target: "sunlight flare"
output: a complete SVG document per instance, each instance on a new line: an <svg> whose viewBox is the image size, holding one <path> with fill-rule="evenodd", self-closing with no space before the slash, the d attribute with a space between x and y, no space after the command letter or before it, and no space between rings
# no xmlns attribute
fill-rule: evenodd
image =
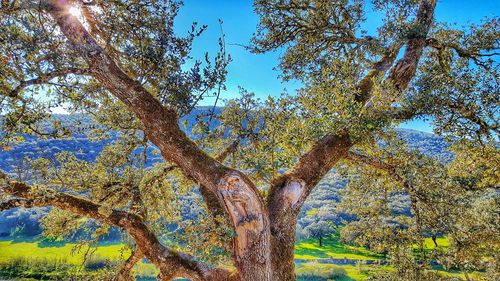
<svg viewBox="0 0 500 281"><path fill-rule="evenodd" d="M75 6L71 6L68 11L69 13L70 14L78 18L81 18L82 16L82 12L80 8Z"/></svg>

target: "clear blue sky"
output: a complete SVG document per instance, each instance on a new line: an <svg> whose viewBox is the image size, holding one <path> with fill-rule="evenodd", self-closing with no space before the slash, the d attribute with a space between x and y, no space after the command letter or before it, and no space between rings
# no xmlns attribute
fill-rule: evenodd
<svg viewBox="0 0 500 281"><path fill-rule="evenodd" d="M176 31L180 34L184 34L190 28L192 21L208 25L208 30L194 42L193 54L194 58L202 58L206 50L213 56L218 50L217 41L221 33L218 22L219 18L224 21L223 27L226 38L226 48L234 60L229 67L227 86L228 90L221 95L226 99L238 96L238 86L242 86L250 91L255 92L258 97L264 98L270 95L279 95L285 88L290 92L300 86L297 82L284 84L278 77L279 72L272 69L278 65L279 52L260 55L251 54L239 45L247 45L255 29L259 18L254 14L251 0L184 0L184 5L181 9L176 21ZM436 15L437 20L464 25L471 23L477 23L485 16L489 17L498 16L500 12L500 0L438 0ZM422 121L415 121L401 126L403 127L426 131L431 131L430 125ZM374 30L379 23L378 14L368 14L368 25ZM210 104L214 101L206 100L205 104Z"/></svg>

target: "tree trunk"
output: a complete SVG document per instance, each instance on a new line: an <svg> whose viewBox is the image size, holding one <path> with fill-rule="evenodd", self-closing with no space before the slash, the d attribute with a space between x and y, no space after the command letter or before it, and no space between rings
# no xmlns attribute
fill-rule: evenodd
<svg viewBox="0 0 500 281"><path fill-rule="evenodd" d="M432 237L431 237L434 244L436 248L438 247L437 238L437 237L433 235Z"/></svg>
<svg viewBox="0 0 500 281"><path fill-rule="evenodd" d="M283 213L271 215L271 234L272 232L271 243L272 247L271 252L274 281L292 281L296 280L295 271L294 254L295 236L297 216L291 213Z"/></svg>
<svg viewBox="0 0 500 281"><path fill-rule="evenodd" d="M233 240L233 258L238 271L239 276L242 281L263 281L272 280L271 253L271 241L270 224L268 212L262 199L259 195L257 188L241 174L234 172L224 176L218 186L218 190L219 202L223 203L231 223L234 228L236 235Z"/></svg>
<svg viewBox="0 0 500 281"><path fill-rule="evenodd" d="M319 247L323 247L323 242L322 244L323 240L322 242L322 237L319 237L318 241L319 239Z"/></svg>
<svg viewBox="0 0 500 281"><path fill-rule="evenodd" d="M268 199L268 207L270 215L271 227L271 235L273 276L275 281L292 281L296 280L295 272L294 253L295 237L297 218L306 196L306 188L304 182L297 180L291 180L275 186L270 192Z"/></svg>
<svg viewBox="0 0 500 281"><path fill-rule="evenodd" d="M143 255L140 250L136 249L134 249L131 254L131 256L127 259L118 273L112 280L113 281L131 281L136 279L132 275L132 270L136 263L140 261Z"/></svg>

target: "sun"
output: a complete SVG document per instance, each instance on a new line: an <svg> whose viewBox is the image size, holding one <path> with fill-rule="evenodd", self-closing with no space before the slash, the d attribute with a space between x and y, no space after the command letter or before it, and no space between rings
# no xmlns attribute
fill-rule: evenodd
<svg viewBox="0 0 500 281"><path fill-rule="evenodd" d="M70 14L78 18L81 18L82 14L82 12L79 8L75 6L71 6L68 11L69 13Z"/></svg>

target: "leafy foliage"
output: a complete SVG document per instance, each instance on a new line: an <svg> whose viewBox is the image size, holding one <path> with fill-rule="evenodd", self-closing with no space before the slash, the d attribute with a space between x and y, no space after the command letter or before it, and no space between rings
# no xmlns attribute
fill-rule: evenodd
<svg viewBox="0 0 500 281"><path fill-rule="evenodd" d="M355 215L357 219L347 224L342 233L344 238L378 252L388 254L397 269L394 276L406 276L405 279L411 280L432 277L423 277L429 269L430 261L435 259L447 268L458 268L464 271L484 270L496 268L499 241L496 234L499 230L494 218L499 200L496 182L490 185L476 180L467 171L473 170L480 173L481 168L468 166L466 162L475 149L486 150L493 148L466 148L462 146L449 166L414 151L409 150L404 146L397 146L391 151L386 148L382 151L370 151L371 156L376 155L376 159L382 159L387 166L382 169L369 163L364 167L355 166L349 174L349 183L343 195L341 205L343 209ZM435 238L446 234L450 241L449 245L439 245L431 251L425 249L424 238L429 237ZM495 156L489 154L489 160L494 162ZM359 201L360 196L364 198L363 203ZM480 177L486 181L489 177Z"/></svg>

